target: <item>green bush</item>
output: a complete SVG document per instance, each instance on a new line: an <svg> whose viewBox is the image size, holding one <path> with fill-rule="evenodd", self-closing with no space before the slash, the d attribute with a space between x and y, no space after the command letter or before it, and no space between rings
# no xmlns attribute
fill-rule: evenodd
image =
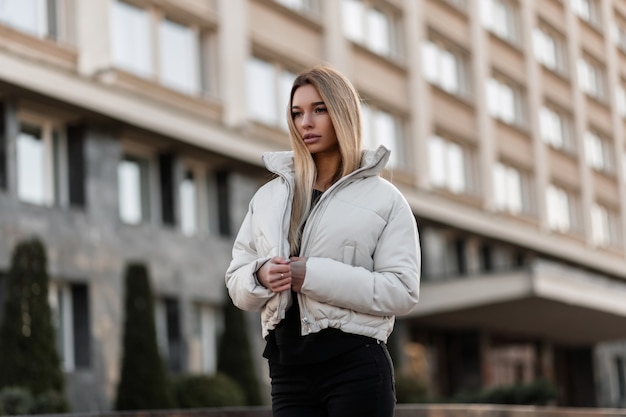
<svg viewBox="0 0 626 417"><path fill-rule="evenodd" d="M548 381L544 379L539 379L527 384L518 384L505 386L501 386L481 391L464 391L457 394L452 400L452 402L459 403L483 403L494 404L517 405L546 405L558 398L558 388Z"/></svg>
<svg viewBox="0 0 626 417"><path fill-rule="evenodd" d="M45 249L40 240L32 239L18 244L13 252L10 269L7 275L6 284L7 295L5 300L3 320L0 326L0 388L17 386L26 388L35 395L51 390L64 393L64 377L61 370L59 357L56 347L55 329L52 324L51 311L48 299L49 277L47 271L47 261Z"/></svg>
<svg viewBox="0 0 626 417"><path fill-rule="evenodd" d="M1 415L21 415L30 413L34 404L33 396L28 389L21 387L6 387L0 391L0 408L2 411Z"/></svg>
<svg viewBox="0 0 626 417"><path fill-rule="evenodd" d="M426 386L421 379L415 376L399 373L395 373L395 380L396 396L398 403L420 403L429 402L428 391Z"/></svg>
<svg viewBox="0 0 626 417"><path fill-rule="evenodd" d="M167 371L158 351L154 315L154 301L147 267L140 263L131 263L126 267L125 282L125 318L123 334L123 350L120 381L118 385L115 408L119 410L163 409L172 408L173 400L168 380Z"/></svg>
<svg viewBox="0 0 626 417"><path fill-rule="evenodd" d="M69 406L64 396L58 392L50 390L41 394L36 397L32 408L30 412L32 414L60 414L69 412Z"/></svg>
<svg viewBox="0 0 626 417"><path fill-rule="evenodd" d="M222 373L218 373L214 376L198 375L190 375L179 378L174 385L175 395L179 408L200 408L211 407L242 406L246 405L246 396L242 389L233 379Z"/></svg>

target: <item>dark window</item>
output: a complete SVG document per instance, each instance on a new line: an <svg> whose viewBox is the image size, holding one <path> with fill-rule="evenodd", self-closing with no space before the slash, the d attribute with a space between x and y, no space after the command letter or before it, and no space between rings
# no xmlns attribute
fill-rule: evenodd
<svg viewBox="0 0 626 417"><path fill-rule="evenodd" d="M5 191L7 187L6 152L6 127L7 125L5 119L7 115L6 109L4 103L0 102L0 189L5 189Z"/></svg>
<svg viewBox="0 0 626 417"><path fill-rule="evenodd" d="M75 206L82 207L86 206L85 177L86 172L85 168L84 147L84 134L85 130L83 125L72 125L67 127L68 168L69 178L68 177L69 195L69 204Z"/></svg>
<svg viewBox="0 0 626 417"><path fill-rule="evenodd" d="M618 393L618 397L621 402L626 400L626 384L625 365L623 357L617 357L615 360L615 368L617 376Z"/></svg>
<svg viewBox="0 0 626 417"><path fill-rule="evenodd" d="M175 224L175 213L174 209L175 203L174 175L175 157L172 153L162 154L159 157L160 184L161 188L161 198L162 220L164 224L171 225Z"/></svg>
<svg viewBox="0 0 626 417"><path fill-rule="evenodd" d="M216 173L218 207L219 225L219 234L222 236L231 236L230 204L229 175L227 171L220 171Z"/></svg>
<svg viewBox="0 0 626 417"><path fill-rule="evenodd" d="M90 368L91 358L91 350L90 321L89 297L88 286L84 284L77 284L72 285L73 323L75 366L78 369Z"/></svg>
<svg viewBox="0 0 626 417"><path fill-rule="evenodd" d="M459 275L463 275L467 274L467 268L466 247L466 243L465 239L461 238L457 238L455 241L456 251L456 257L457 267Z"/></svg>
<svg viewBox="0 0 626 417"><path fill-rule="evenodd" d="M492 248L488 245L483 245L481 248L481 256L482 270L485 272L489 272L493 271L493 261Z"/></svg>
<svg viewBox="0 0 626 417"><path fill-rule="evenodd" d="M0 323L2 323L2 320L4 312L4 303L6 290L5 287L5 281L6 283L5 274L1 272L0 273Z"/></svg>
<svg viewBox="0 0 626 417"><path fill-rule="evenodd" d="M174 372L182 372L182 342L180 320L180 309L178 300L169 298L165 300L165 305L168 351L168 361L169 369Z"/></svg>

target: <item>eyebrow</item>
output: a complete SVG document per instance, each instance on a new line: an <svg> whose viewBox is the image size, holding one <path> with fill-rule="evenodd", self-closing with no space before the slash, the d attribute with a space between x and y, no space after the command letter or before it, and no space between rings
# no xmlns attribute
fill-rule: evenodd
<svg viewBox="0 0 626 417"><path fill-rule="evenodd" d="M326 104L322 101L318 101L318 102L311 103L311 106L325 105ZM298 109L301 107L299 106L296 105L292 106L292 109Z"/></svg>

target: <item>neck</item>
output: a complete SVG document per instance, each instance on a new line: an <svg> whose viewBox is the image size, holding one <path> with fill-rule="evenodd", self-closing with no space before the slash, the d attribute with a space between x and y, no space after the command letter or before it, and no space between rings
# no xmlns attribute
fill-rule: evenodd
<svg viewBox="0 0 626 417"><path fill-rule="evenodd" d="M333 185L332 184L337 180L337 173L339 169L341 161L341 157L339 153L334 153L330 155L316 154L314 158L317 173L314 188L324 192Z"/></svg>

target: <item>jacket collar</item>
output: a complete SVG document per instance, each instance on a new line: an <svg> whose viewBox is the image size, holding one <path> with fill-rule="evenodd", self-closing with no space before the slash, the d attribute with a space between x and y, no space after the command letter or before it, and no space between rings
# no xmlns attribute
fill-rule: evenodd
<svg viewBox="0 0 626 417"><path fill-rule="evenodd" d="M358 178L378 175L383 170L387 163L390 156L390 151L382 145L376 149L363 151L360 168L350 175ZM279 152L267 152L263 154L262 158L265 165L269 171L282 176L293 178L295 170L294 166L293 151L281 151Z"/></svg>

